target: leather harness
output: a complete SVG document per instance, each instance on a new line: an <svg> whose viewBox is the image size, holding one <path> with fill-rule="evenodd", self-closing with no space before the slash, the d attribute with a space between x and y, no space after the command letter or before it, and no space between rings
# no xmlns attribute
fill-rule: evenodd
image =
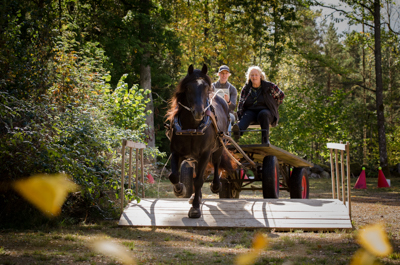
<svg viewBox="0 0 400 265"><path fill-rule="evenodd" d="M176 135L177 135L200 136L205 134L205 131L212 123L215 130L217 136L223 135L223 132L220 131L217 124L217 118L214 113L215 111L212 105L211 105L209 109L207 109L203 118L199 125L196 129L188 129L184 130L182 129L178 115L175 116L172 128L169 124L163 124L166 129L166 136L170 141L174 130Z"/></svg>

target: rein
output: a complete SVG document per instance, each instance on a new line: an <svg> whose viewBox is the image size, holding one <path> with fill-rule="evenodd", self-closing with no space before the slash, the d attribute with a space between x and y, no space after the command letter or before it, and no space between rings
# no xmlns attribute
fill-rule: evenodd
<svg viewBox="0 0 400 265"><path fill-rule="evenodd" d="M208 106L206 108L205 107L203 111L206 112L208 108L212 105L212 102L215 97L219 91L223 91L220 89L216 91L214 95L209 102ZM179 102L177 103L187 110L191 112L192 112L193 109L186 106Z"/></svg>
<svg viewBox="0 0 400 265"><path fill-rule="evenodd" d="M191 135L196 136L205 134L204 131L209 127L211 123L213 123L216 131L218 134L218 128L213 110L213 109L209 110L209 109L212 105L213 100L217 94L221 89L219 89L213 96L210 100L208 98L207 100L208 104L206 108L204 108L205 115L199 125L196 129L192 129L182 130L180 123L180 121L177 114L174 118L174 127L176 131L176 135ZM179 102L177 103L187 110L191 112L192 112L192 108L190 108L186 106Z"/></svg>

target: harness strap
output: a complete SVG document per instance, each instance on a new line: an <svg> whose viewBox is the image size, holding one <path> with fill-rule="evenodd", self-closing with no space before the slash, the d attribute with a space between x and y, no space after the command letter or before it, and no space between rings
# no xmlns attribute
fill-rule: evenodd
<svg viewBox="0 0 400 265"><path fill-rule="evenodd" d="M216 122L216 118L213 112L213 108L211 104L210 102L209 104L209 99L205 102L209 105L205 109L205 115L203 119L200 123L197 129L190 129L182 130L179 119L177 114L174 118L174 124L173 129L177 130L176 131L176 135L185 135L200 136L205 134L204 131L209 127L212 122L214 126L217 133L216 134L219 132L218 127ZM190 109L185 106L181 104L182 106L190 111ZM171 133L170 134L172 137L172 128L170 128ZM213 97L212 99L211 97L211 103L212 101Z"/></svg>
<svg viewBox="0 0 400 265"><path fill-rule="evenodd" d="M190 129L182 130L178 117L179 116L175 116L174 119L174 128L176 131L176 135L191 135L195 136L199 135L203 135L205 134L204 131L209 127L212 122L210 119L210 116L206 115L203 119L199 125L197 129Z"/></svg>
<svg viewBox="0 0 400 265"><path fill-rule="evenodd" d="M216 117L215 117L214 113L209 110L207 110L206 113L206 115L211 117L212 122L217 133L221 132L220 131L217 124Z"/></svg>
<svg viewBox="0 0 400 265"><path fill-rule="evenodd" d="M171 125L167 123L164 123L165 132L166 136L170 141L171 139L173 131L173 128L171 128Z"/></svg>

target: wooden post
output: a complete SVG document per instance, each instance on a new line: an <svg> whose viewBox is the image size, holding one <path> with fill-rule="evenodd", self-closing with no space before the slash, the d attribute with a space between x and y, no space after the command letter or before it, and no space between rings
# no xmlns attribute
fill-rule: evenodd
<svg viewBox="0 0 400 265"><path fill-rule="evenodd" d="M332 198L334 199L336 198L335 193L335 180L333 162L332 149L330 149L330 157L331 173L332 189Z"/></svg>
<svg viewBox="0 0 400 265"><path fill-rule="evenodd" d="M141 164L141 168L142 184L142 198L145 198L144 187L144 164L143 153L143 149L140 149Z"/></svg>
<svg viewBox="0 0 400 265"><path fill-rule="evenodd" d="M122 151L122 160L121 165L122 163L121 176L121 191L120 195L121 205L121 213L123 212L124 204L124 184L125 164L125 152L126 140L124 139L122 144L122 148L121 153Z"/></svg>
<svg viewBox="0 0 400 265"><path fill-rule="evenodd" d="M138 169L139 165L138 163L139 155L139 151L140 150L136 149L136 179L135 177L136 185L136 195L138 195Z"/></svg>
<svg viewBox="0 0 400 265"><path fill-rule="evenodd" d="M138 153L138 149L140 149L141 158L142 164L141 162L142 170L141 168L142 174L142 182L144 179L144 170L143 149L144 149L146 145L142 143L137 143L123 139L122 146L122 151L121 149L122 155L121 186L121 213L123 212L124 204L124 193L125 171L125 147L129 147L130 148L129 157L129 179L128 183L129 189L131 189L132 167L132 149L135 148L136 150L136 193L138 196L138 160L139 158ZM142 194L144 198L144 189L143 187Z"/></svg>
<svg viewBox="0 0 400 265"><path fill-rule="evenodd" d="M129 156L129 175L128 188L131 189L131 185L132 171L132 149L134 148L130 147Z"/></svg>
<svg viewBox="0 0 400 265"><path fill-rule="evenodd" d="M334 177L336 173L336 181L337 199L340 200L340 182L342 186L342 201L345 206L347 200L348 213L351 220L351 201L350 178L350 144L348 141L344 145L341 141L340 144L334 143L328 143L327 146L330 150L331 176L332 174L332 196L335 200L335 182ZM342 151L340 155L341 163L341 169L340 171L341 181L339 181L339 177L338 154L338 150ZM346 176L347 180L345 183L345 173L344 156L344 152L346 152L346 164L347 162L346 171ZM334 166L333 160L333 148L335 151L335 173L333 168ZM345 190L345 186L347 186L347 196Z"/></svg>
<svg viewBox="0 0 400 265"><path fill-rule="evenodd" d="M346 153L347 171L347 190L348 204L349 216L351 220L351 198L350 181L350 153L349 155L350 144L348 141L346 144Z"/></svg>
<svg viewBox="0 0 400 265"><path fill-rule="evenodd" d="M339 150L335 149L335 166L336 176L337 192L337 199L341 200L340 199L340 188L339 175L338 158L338 151Z"/></svg>
<svg viewBox="0 0 400 265"><path fill-rule="evenodd" d="M342 193L343 203L346 204L346 200L345 187L345 175L344 168L345 170L344 161L344 152L345 151L341 150L341 177Z"/></svg>

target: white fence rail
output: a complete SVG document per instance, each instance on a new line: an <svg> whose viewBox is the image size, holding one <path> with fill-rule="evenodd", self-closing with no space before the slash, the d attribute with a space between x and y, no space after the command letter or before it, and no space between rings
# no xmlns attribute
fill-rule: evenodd
<svg viewBox="0 0 400 265"><path fill-rule="evenodd" d="M340 200L348 207L348 212L351 220L351 200L350 177L350 157L349 153L350 143L346 141L346 145L341 142L339 143L327 143L327 147L330 151L331 178L332 180L332 198ZM346 169L345 171L344 154L346 151ZM340 150L340 171L339 168L339 164L338 153ZM332 156L334 151L334 157ZM346 177L346 183L345 180L345 175Z"/></svg>

